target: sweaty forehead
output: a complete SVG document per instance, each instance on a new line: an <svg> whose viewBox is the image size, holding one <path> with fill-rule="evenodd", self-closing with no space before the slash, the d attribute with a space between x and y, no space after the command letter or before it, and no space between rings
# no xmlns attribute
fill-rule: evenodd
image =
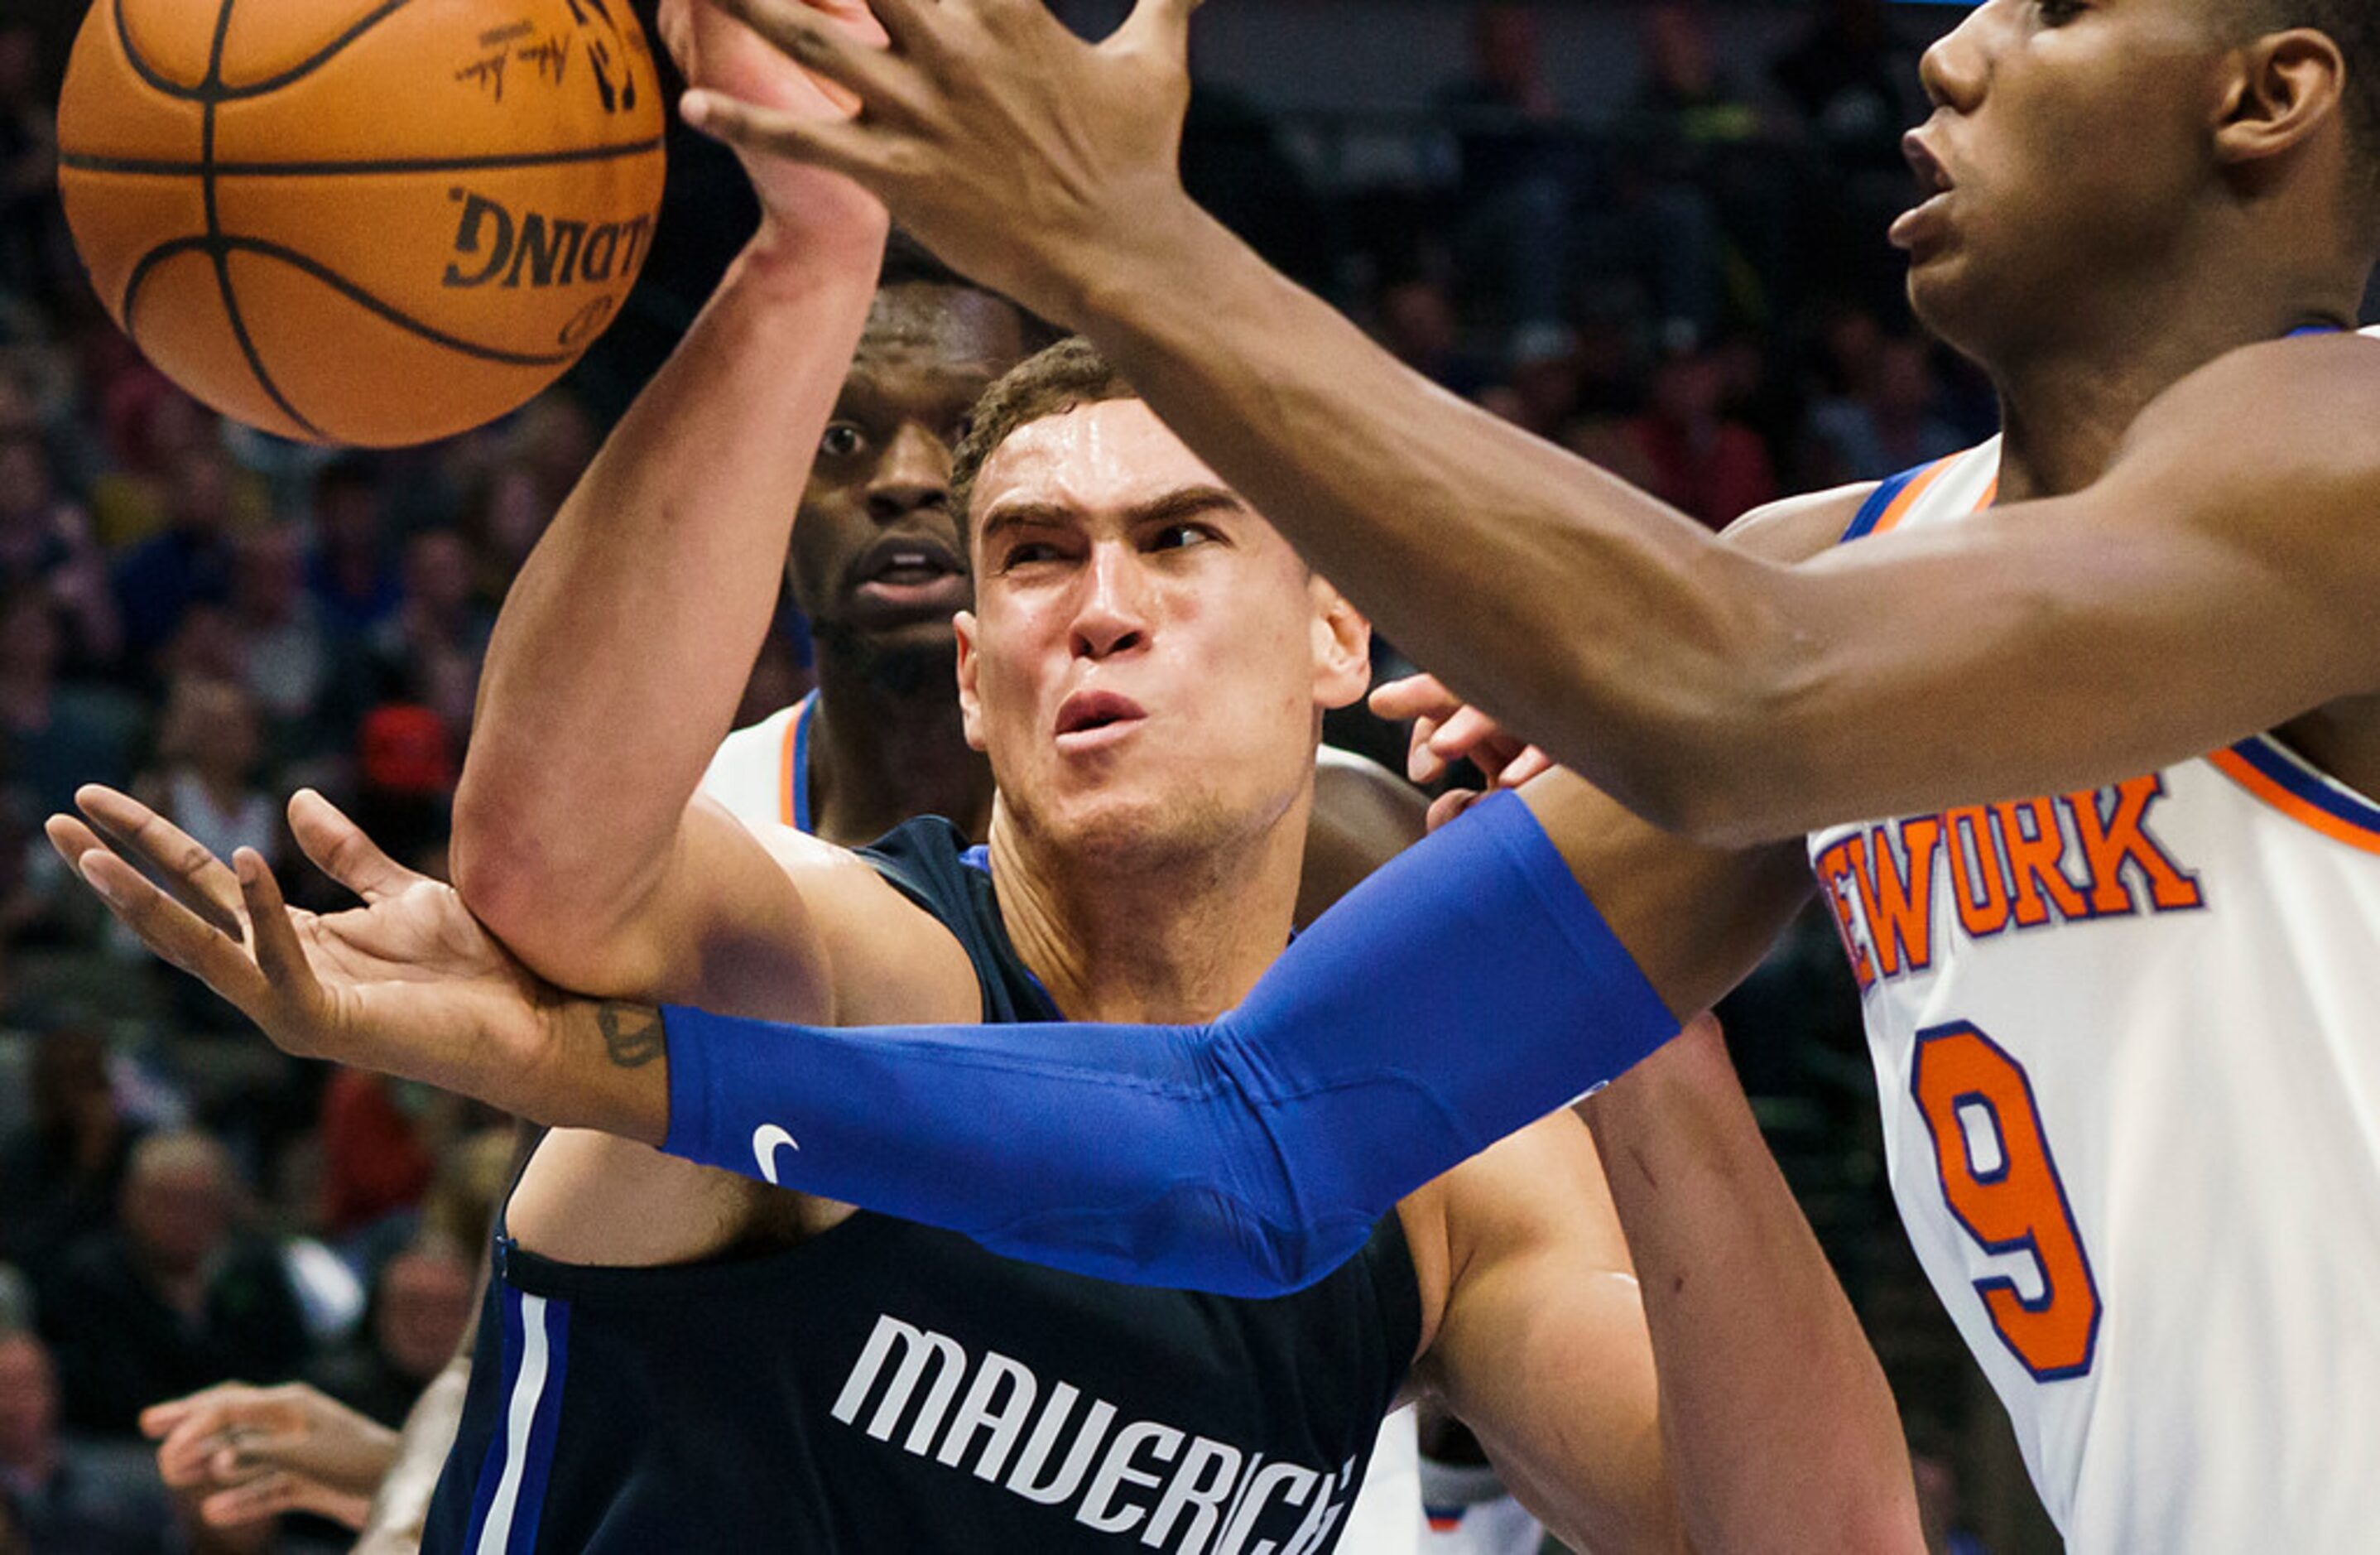
<svg viewBox="0 0 2380 1555"><path fill-rule="evenodd" d="M1025 355L1025 330L1019 310L1006 300L976 289L909 282L882 287L873 299L858 349L859 359L900 358L983 370L995 376Z"/></svg>
<svg viewBox="0 0 2380 1555"><path fill-rule="evenodd" d="M1111 400L1082 406L1022 425L1002 441L983 466L975 484L972 506L978 527L1005 507L1055 507L1087 517L1137 506L1189 487L1222 487L1225 483L1139 400Z"/></svg>

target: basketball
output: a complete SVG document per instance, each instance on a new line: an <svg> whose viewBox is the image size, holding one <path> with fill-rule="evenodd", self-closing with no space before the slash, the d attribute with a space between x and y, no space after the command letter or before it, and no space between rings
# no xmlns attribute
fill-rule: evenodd
<svg viewBox="0 0 2380 1555"><path fill-rule="evenodd" d="M94 0L73 47L59 105L60 189L76 246L105 308L151 361L198 398L231 417L290 439L377 446L419 443L473 428L516 407L558 377L616 316L649 252L663 180L662 105L650 47L625 0Z"/></svg>

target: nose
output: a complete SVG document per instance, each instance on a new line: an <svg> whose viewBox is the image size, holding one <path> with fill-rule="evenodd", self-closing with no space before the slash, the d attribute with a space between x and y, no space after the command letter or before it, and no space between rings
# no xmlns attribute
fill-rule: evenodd
<svg viewBox="0 0 2380 1555"><path fill-rule="evenodd" d="M1141 568L1136 554L1123 543L1105 541L1095 544L1083 575L1082 595L1070 629L1070 650L1075 657L1102 660L1146 646L1150 625Z"/></svg>
<svg viewBox="0 0 2380 1555"><path fill-rule="evenodd" d="M1963 114L1973 112L1979 103L1990 74L1989 30L2001 25L2001 18L2007 8L2006 0L1991 0L1969 14L1958 26L1926 50L1921 60L1921 80L1929 100L1935 106Z"/></svg>
<svg viewBox="0 0 2380 1555"><path fill-rule="evenodd" d="M866 499L870 516L880 524L891 524L926 508L948 504L951 453L941 440L917 422L904 422L893 435L868 481Z"/></svg>

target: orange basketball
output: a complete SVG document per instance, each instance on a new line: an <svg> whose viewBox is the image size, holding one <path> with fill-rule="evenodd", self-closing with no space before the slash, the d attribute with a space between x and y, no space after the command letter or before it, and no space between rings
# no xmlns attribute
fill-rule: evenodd
<svg viewBox="0 0 2380 1555"><path fill-rule="evenodd" d="M286 437L379 446L416 443L466 430L510 410L558 377L616 315L649 251L663 179L662 108L650 50L625 0L95 0L76 41L60 103L61 190L75 240L104 305L153 363L202 401L237 419Z"/></svg>

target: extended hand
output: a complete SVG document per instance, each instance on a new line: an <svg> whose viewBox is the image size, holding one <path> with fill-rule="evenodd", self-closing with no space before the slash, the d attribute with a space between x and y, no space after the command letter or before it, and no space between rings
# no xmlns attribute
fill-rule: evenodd
<svg viewBox="0 0 2380 1555"><path fill-rule="evenodd" d="M783 156L845 174L880 197L899 222L950 264L1050 317L1075 323L1099 242L1149 233L1167 211L1186 207L1178 175L1181 126L1188 100L1187 21L1198 0L1142 0L1115 33L1099 44L1085 43L1050 14L1043 0L874 0L891 43L887 50L858 41L821 0L713 0L818 78L844 88L859 102L857 116L841 121L789 111L726 86L690 91L684 106L688 121L747 154Z"/></svg>
<svg viewBox="0 0 2380 1555"><path fill-rule="evenodd" d="M289 908L261 855L243 847L229 867L149 808L116 791L90 784L76 795L84 818L54 815L46 827L54 846L123 922L160 956L203 979L292 1055L334 1060L457 1090L515 1112L531 1112L534 1082L552 1053L559 994L527 972L471 916L453 889L396 864L322 796L303 790L289 802L290 828L314 864L363 899L364 907L325 916ZM145 879L134 862L150 869L165 889Z"/></svg>
<svg viewBox="0 0 2380 1555"><path fill-rule="evenodd" d="M1392 721L1414 720L1408 755L1408 776L1416 784L1433 783L1455 761L1468 759L1481 770L1492 788L1517 788L1555 766L1549 755L1506 731L1487 714L1465 703L1434 676L1422 674L1383 685L1373 692L1369 705L1377 716ZM1434 831L1481 796L1476 790L1455 790L1439 796L1431 807L1427 822Z"/></svg>
<svg viewBox="0 0 2380 1555"><path fill-rule="evenodd" d="M235 1526L286 1512L311 1512L354 1529L362 1529L374 1492L397 1456L398 1434L302 1383L264 1388L227 1382L142 1411L140 1423L143 1434L159 1440L156 1463L168 1487L203 1491L199 1512L211 1526Z"/></svg>
<svg viewBox="0 0 2380 1555"><path fill-rule="evenodd" d="M690 87L737 100L795 122L832 123L849 119L859 104L848 92L809 73L711 0L662 0L656 29ZM881 245L886 217L880 200L839 175L739 146L738 152L765 213L765 238L785 243L798 262L816 262L816 245L825 240L861 253L872 267ZM858 46L881 48L886 35L863 0L813 0L821 26L837 29Z"/></svg>

